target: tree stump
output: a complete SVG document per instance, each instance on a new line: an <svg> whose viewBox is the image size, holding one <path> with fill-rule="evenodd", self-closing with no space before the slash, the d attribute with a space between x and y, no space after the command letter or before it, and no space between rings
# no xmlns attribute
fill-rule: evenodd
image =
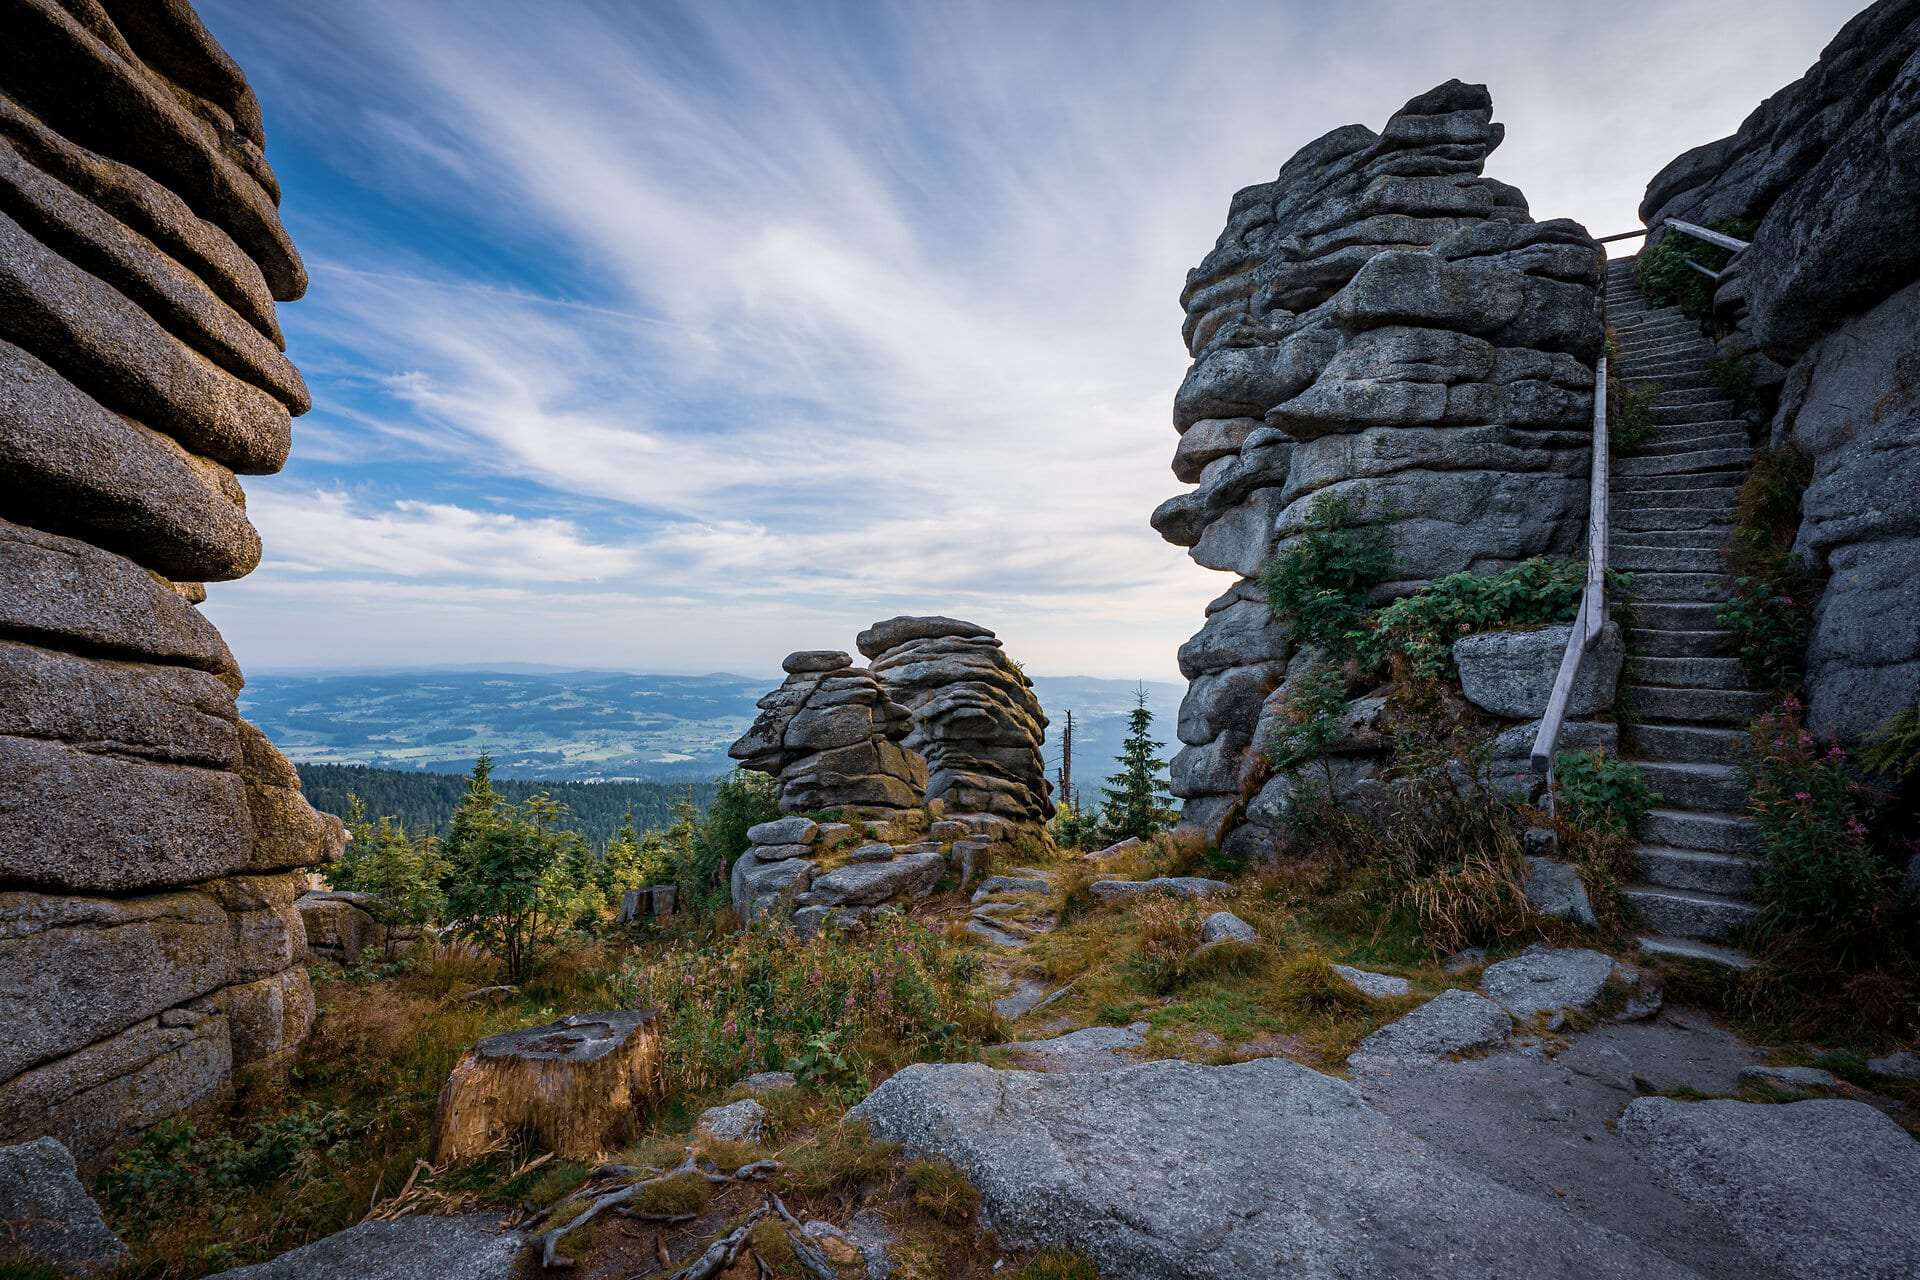
<svg viewBox="0 0 1920 1280"><path fill-rule="evenodd" d="M660 1020L653 1009L575 1014L548 1025L487 1037L471 1048L452 1071L437 1100L431 1161L437 1165L473 1158L526 1130L559 1158L592 1162L629 1143L637 1132L642 1112L660 1099L664 1089Z"/></svg>

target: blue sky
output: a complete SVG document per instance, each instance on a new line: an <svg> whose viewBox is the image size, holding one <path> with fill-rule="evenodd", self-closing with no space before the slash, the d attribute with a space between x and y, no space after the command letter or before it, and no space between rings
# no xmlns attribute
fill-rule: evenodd
<svg viewBox="0 0 1920 1280"><path fill-rule="evenodd" d="M245 481L267 559L250 579L214 586L207 609L248 669L530 661L651 671L772 671L789 649L846 646L862 625L901 612L948 612L993 626L1033 671L1174 679L1174 651L1230 579L1195 567L1146 525L1153 506L1172 493L1170 401L1186 366L1177 300L1185 272L1212 246L1234 189L1267 179L1298 146L1348 121L1377 127L1406 99L1449 77L1488 82L1509 133L1488 172L1523 188L1537 217L1575 216L1599 234L1631 228L1645 181L1677 152L1728 133L1764 96L1801 74L1858 3L1671 0L1605 5L1563 3L1223 3L791 4L434 0L201 0L201 14L259 91L287 221L312 270L308 297L280 309L290 348L316 395L284 473Z"/></svg>

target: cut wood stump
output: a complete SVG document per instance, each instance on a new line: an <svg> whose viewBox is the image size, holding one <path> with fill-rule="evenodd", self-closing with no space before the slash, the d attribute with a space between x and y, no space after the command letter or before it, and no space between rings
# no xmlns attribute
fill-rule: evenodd
<svg viewBox="0 0 1920 1280"><path fill-rule="evenodd" d="M656 1011L643 1008L572 1015L548 1025L487 1037L471 1048L454 1068L441 1092L436 1107L432 1162L437 1165L476 1157L525 1131L561 1159L595 1161L633 1140L645 1111L660 1099L664 1086L660 1021Z"/></svg>

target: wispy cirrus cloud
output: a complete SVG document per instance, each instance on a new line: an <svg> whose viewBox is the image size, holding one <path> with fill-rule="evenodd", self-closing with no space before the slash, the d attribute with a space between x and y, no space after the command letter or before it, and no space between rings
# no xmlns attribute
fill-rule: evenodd
<svg viewBox="0 0 1920 1280"><path fill-rule="evenodd" d="M785 649L847 643L859 625L898 610L970 612L1065 671L1160 676L1224 579L1193 568L1145 525L1172 482L1167 408L1184 367L1175 301L1184 273L1211 245L1234 189L1267 178L1299 144L1353 119L1377 126L1405 98L1451 76L1489 82L1510 138L1489 169L1526 190L1539 216L1573 215L1604 231L1628 227L1644 181L1678 150L1725 133L1766 94L1796 75L1857 5L1796 0L1634 0L1598 23L1590 6L1382 0L1357 4L511 4L496 0L328 0L297 8L211 0L205 15L260 88L287 216L315 271L311 296L282 314L320 407L296 427L295 463L284 477L250 482L269 557L257 578L220 589L213 608L245 661L284 665L357 651L369 664L430 660L471 644L474 611L497 610L494 657L654 667L770 669Z"/></svg>

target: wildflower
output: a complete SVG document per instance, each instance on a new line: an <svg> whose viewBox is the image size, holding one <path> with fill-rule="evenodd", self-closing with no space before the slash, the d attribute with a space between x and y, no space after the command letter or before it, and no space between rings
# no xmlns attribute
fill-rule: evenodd
<svg viewBox="0 0 1920 1280"><path fill-rule="evenodd" d="M1846 826L1849 834L1857 841L1863 841L1867 834L1867 827L1858 817L1850 817L1847 821Z"/></svg>
<svg viewBox="0 0 1920 1280"><path fill-rule="evenodd" d="M1803 802L1810 801L1812 797L1807 791L1799 791L1795 793L1795 799Z"/></svg>

